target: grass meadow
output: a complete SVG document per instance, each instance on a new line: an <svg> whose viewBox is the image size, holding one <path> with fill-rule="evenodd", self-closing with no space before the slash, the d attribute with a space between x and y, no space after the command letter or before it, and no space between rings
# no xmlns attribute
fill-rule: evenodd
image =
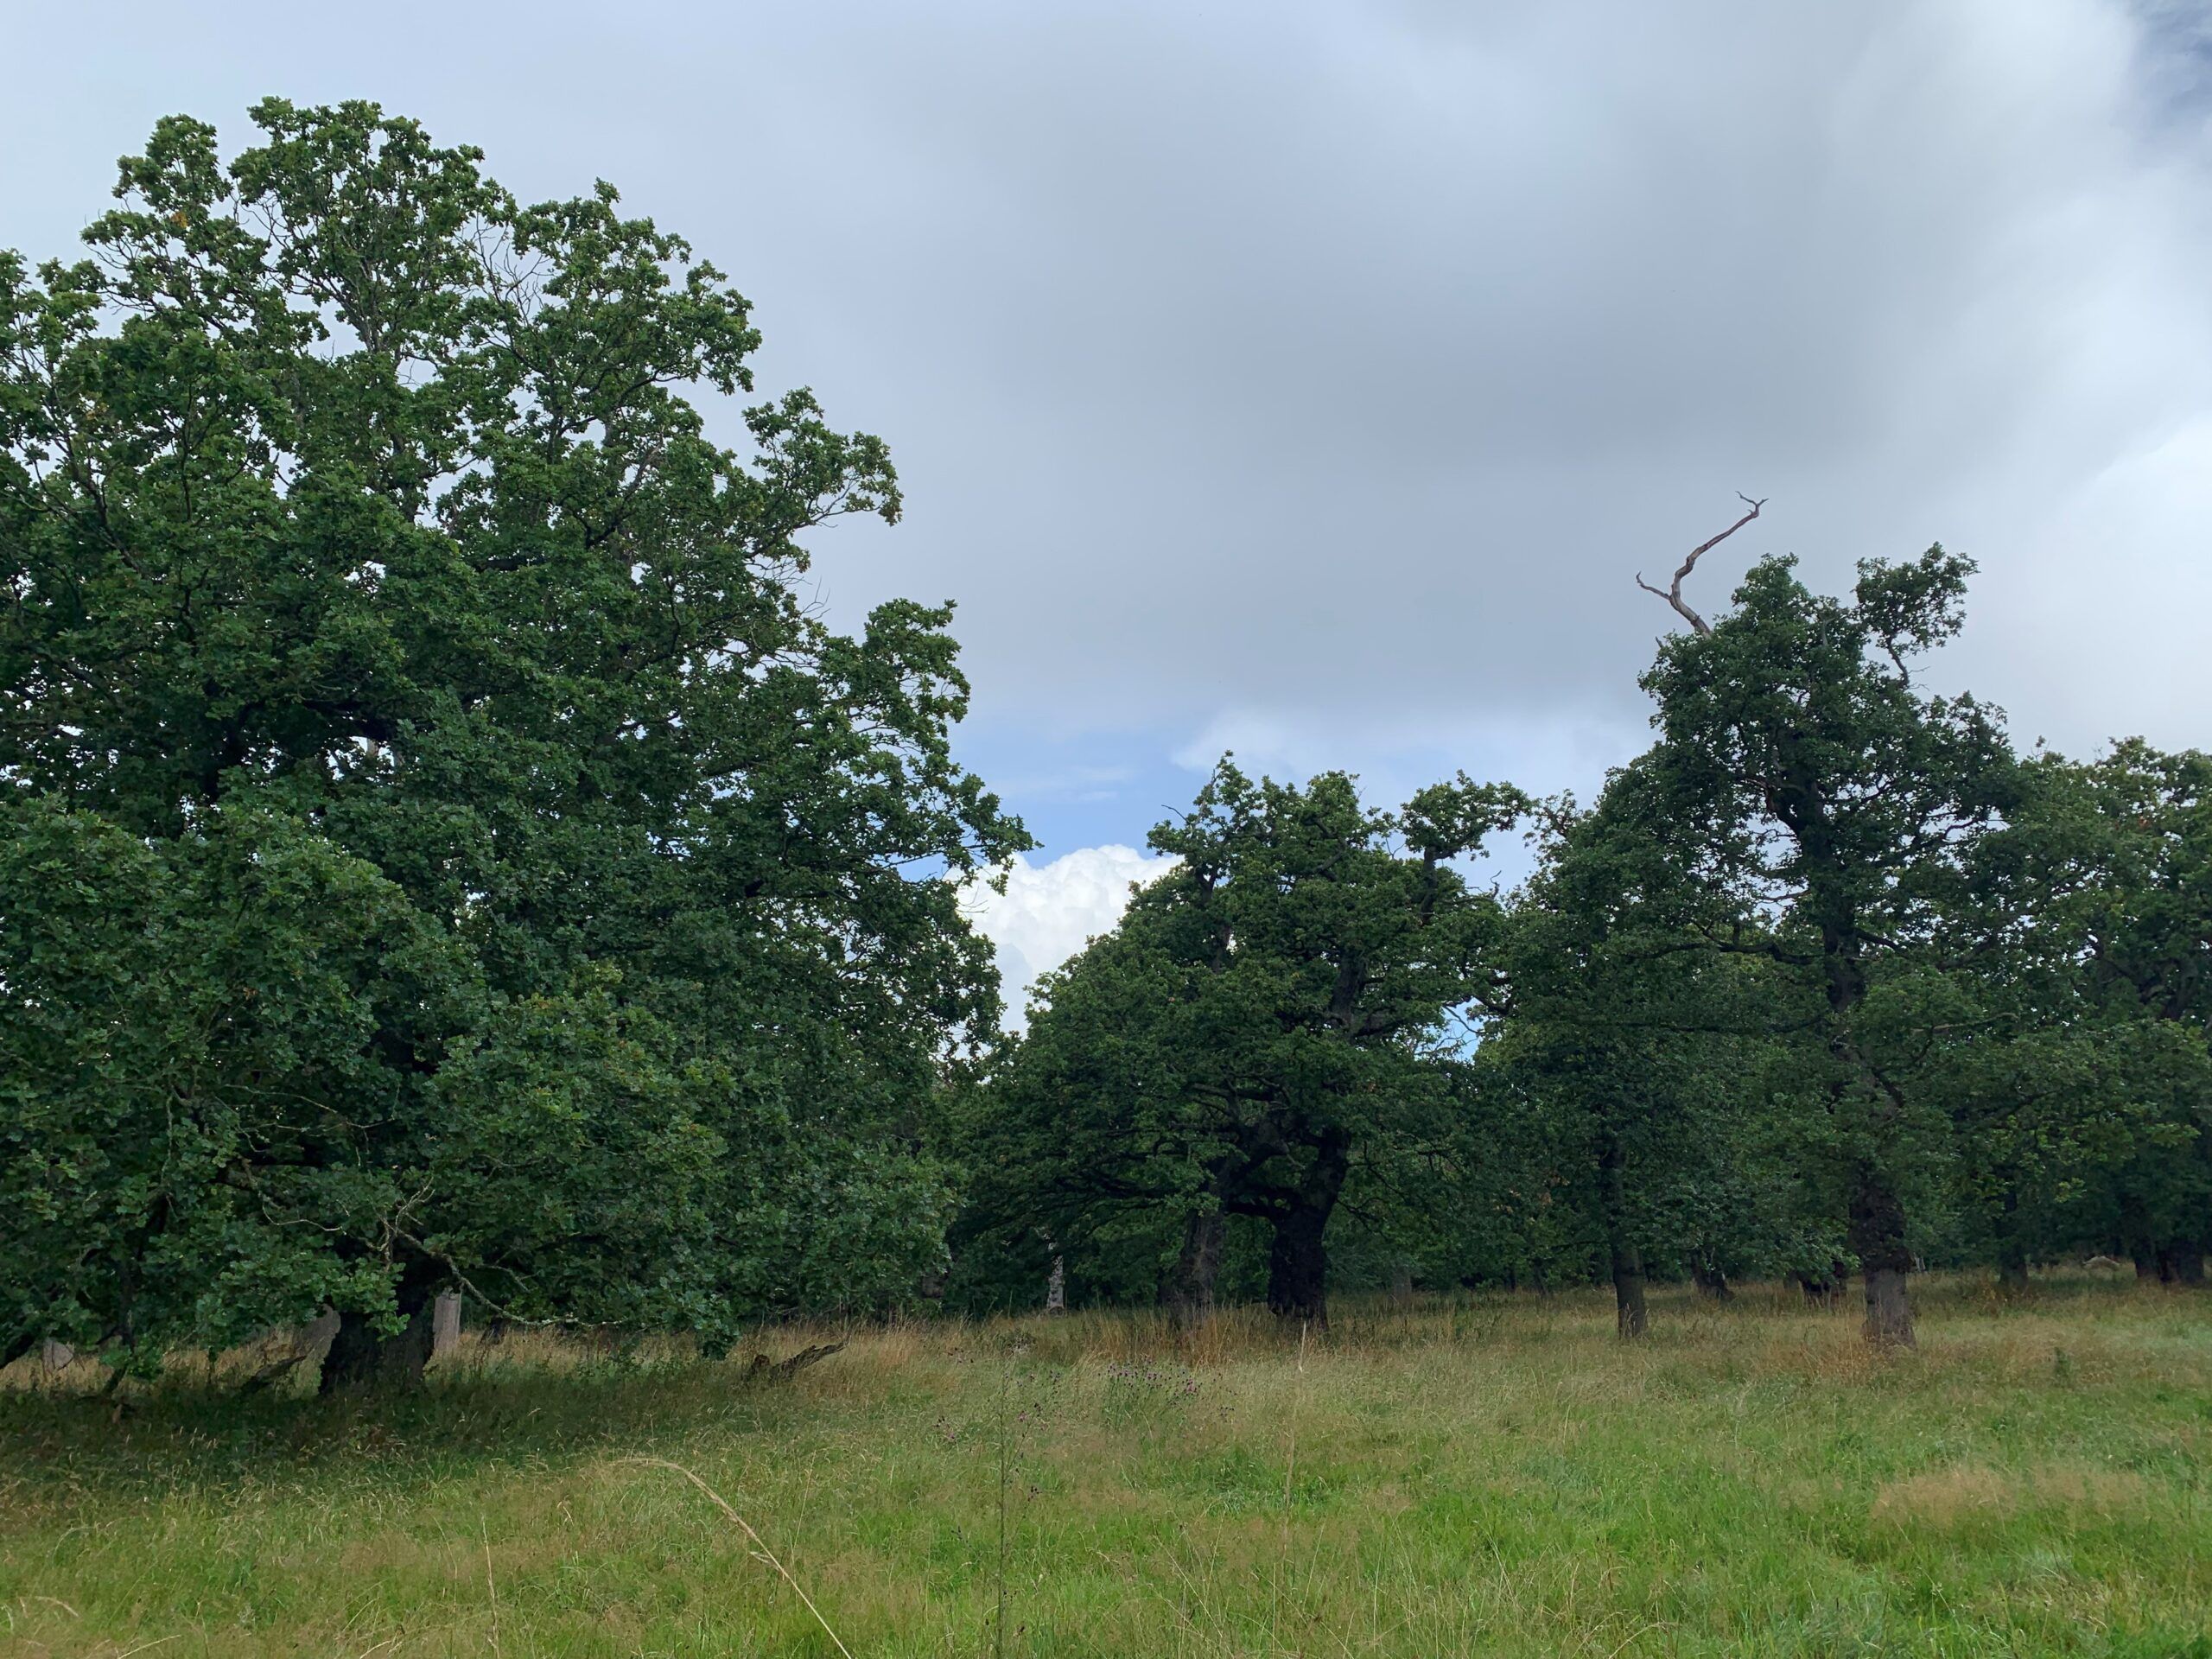
<svg viewBox="0 0 2212 1659"><path fill-rule="evenodd" d="M1279 1332L1264 1315L1228 1314L1188 1343L1141 1314L856 1327L836 1357L781 1382L666 1349L612 1357L540 1337L462 1345L418 1395L362 1403L224 1393L192 1365L114 1405L89 1364L54 1377L20 1364L0 1382L0 1655L257 1656L929 1656L2081 1655L2212 1658L2212 1294L2162 1292L2081 1274L2008 1303L1967 1278L1923 1284L1921 1351L1885 1362L1862 1349L1853 1315L1755 1286L1725 1307L1661 1290L1644 1343L1618 1342L1606 1292L1348 1303L1326 1336ZM791 1330L760 1344L782 1355L824 1333Z"/></svg>

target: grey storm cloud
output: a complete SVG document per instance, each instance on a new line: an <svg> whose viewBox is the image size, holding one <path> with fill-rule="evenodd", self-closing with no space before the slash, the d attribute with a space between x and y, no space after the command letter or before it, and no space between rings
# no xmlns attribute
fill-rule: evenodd
<svg viewBox="0 0 2212 1659"><path fill-rule="evenodd" d="M492 171L526 194L570 193L601 175L728 271L760 307L766 384L812 383L836 419L889 438L911 492L906 524L841 527L823 545L823 596L840 615L892 592L957 599L981 727L1005 733L1145 730L1194 755L1216 744L1339 764L1460 747L1587 776L1637 744L1644 711L1634 681L1668 615L1633 586L1729 519L1738 488L1771 504L1698 578L1708 609L1752 556L1793 550L1821 582L1940 539L1981 562L1973 626L1942 671L2010 707L2019 731L2082 750L2117 732L2204 742L2212 576L2212 245L2202 13L2097 0L1946 0L1928 3L1149 4L632 6L129 9L92 39L56 10L14 26L36 61L0 120L9 164L0 243L60 252L156 113L189 109L242 141L252 98L372 96L487 153Z"/></svg>

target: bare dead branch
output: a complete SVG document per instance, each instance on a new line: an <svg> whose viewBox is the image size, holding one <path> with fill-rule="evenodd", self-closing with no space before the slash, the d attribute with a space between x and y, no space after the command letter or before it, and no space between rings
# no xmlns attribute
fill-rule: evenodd
<svg viewBox="0 0 2212 1659"><path fill-rule="evenodd" d="M1682 600L1681 586L1702 556L1759 516L1766 499L1753 499L1738 492L1738 499L1747 504L1748 511L1732 524L1691 550L1675 574L1669 588L1663 590L1643 581L1639 571L1636 579L1640 588L1663 599L1700 635L1709 634L1712 629L1700 614Z"/></svg>

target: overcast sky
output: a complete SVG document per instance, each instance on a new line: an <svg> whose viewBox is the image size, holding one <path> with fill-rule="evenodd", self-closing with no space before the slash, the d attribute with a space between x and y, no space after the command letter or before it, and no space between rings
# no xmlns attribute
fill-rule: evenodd
<svg viewBox="0 0 2212 1659"><path fill-rule="evenodd" d="M836 421L887 437L908 487L907 522L842 528L819 546L823 597L840 618L890 594L953 600L977 700L963 750L1046 842L990 923L1026 976L1108 919L1145 831L1225 747L1260 771L1351 767L1389 798L1455 770L1586 791L1646 740L1637 675L1669 615L1633 584L1732 518L1736 490L1771 498L1765 517L1701 568L1693 597L1712 607L1752 557L1794 550L1816 582L1843 584L1858 557L1910 556L1938 538L1981 563L1968 633L1939 671L2008 708L2017 735L2082 752L2124 732L2176 746L2212 743L2212 29L2206 6L2113 0L1300 3L447 4L209 5L0 6L11 74L0 118L0 245L65 253L158 114L188 111L242 141L253 99L370 97L487 152L490 170L526 197L574 194L601 176L728 271L758 305L764 387L812 384Z"/></svg>

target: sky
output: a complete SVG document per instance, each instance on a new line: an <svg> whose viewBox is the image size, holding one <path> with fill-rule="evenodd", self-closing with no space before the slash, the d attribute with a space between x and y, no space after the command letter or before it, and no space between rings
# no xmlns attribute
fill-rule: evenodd
<svg viewBox="0 0 2212 1659"><path fill-rule="evenodd" d="M981 908L1018 1000L1026 980L1112 922L1153 823L1188 799L1221 752L1279 777L1343 766L1385 804L1456 771L1586 795L1649 740L1638 675L1672 615L1636 587L1734 517L1738 490L1770 505L1700 569L1689 596L1710 613L1753 558L1794 552L1815 584L1844 586L1859 558L1908 556L1939 540L1980 562L1968 626L1936 673L2009 709L2016 737L2083 753L2122 734L2179 747L2212 743L2212 9L2164 0L1497 0L721 4L103 5L97 29L66 8L0 0L0 34L18 68L0 111L0 246L65 254L158 115L189 111L243 143L254 99L370 98L486 152L488 169L525 198L575 194L601 177L731 275L756 305L763 389L811 385L836 423L887 438L907 492L905 522L838 525L816 544L819 602L854 624L881 598L951 599L976 698L959 748L1043 843Z"/></svg>

